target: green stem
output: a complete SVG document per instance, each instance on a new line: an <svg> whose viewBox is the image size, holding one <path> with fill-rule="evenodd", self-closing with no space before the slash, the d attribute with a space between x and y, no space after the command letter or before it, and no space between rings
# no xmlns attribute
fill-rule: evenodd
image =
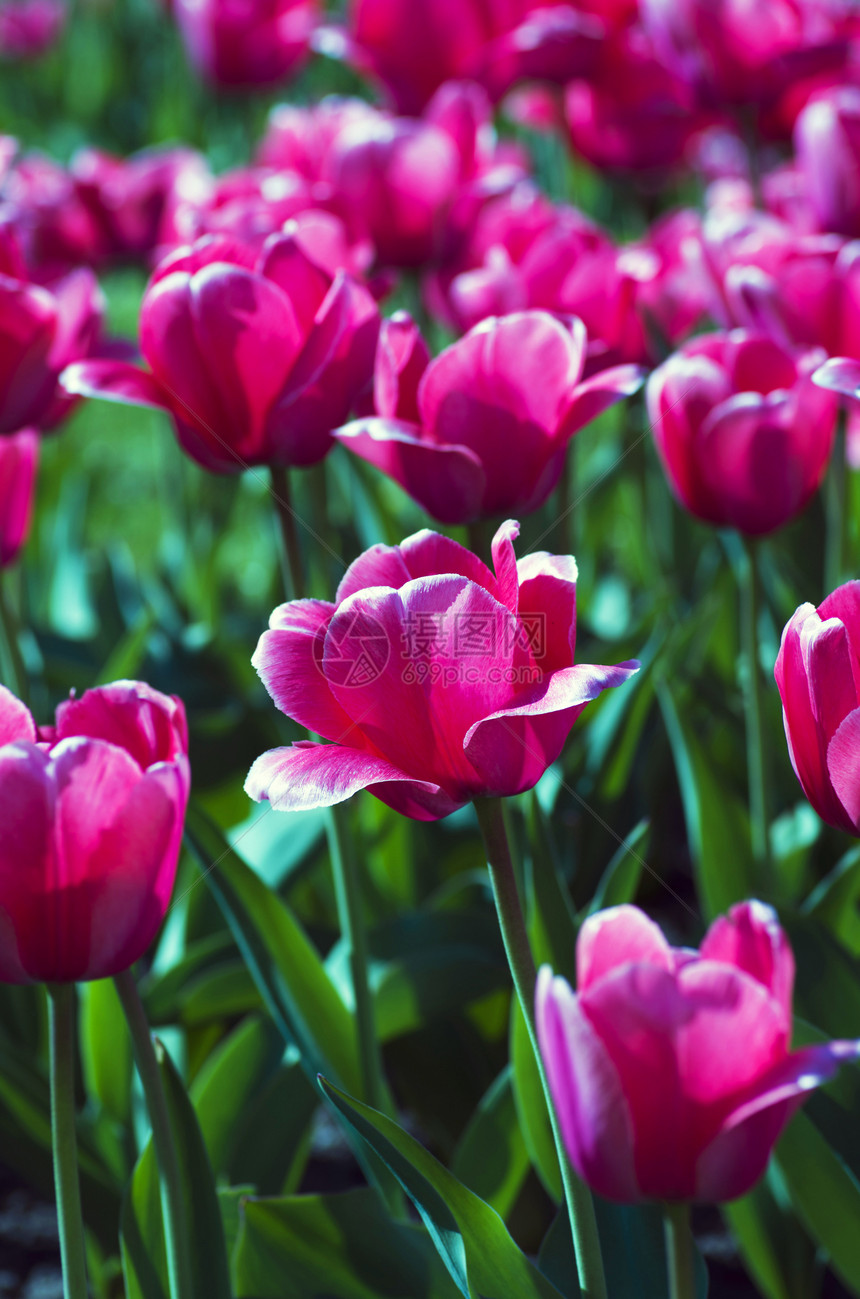
<svg viewBox="0 0 860 1299"><path fill-rule="evenodd" d="M169 1282L172 1299L193 1299L192 1268L188 1248L187 1209L161 1074L149 1026L133 974L127 970L114 977L114 981L129 1026L137 1069L143 1089L151 1124L154 1149L159 1170Z"/></svg>
<svg viewBox="0 0 860 1299"><path fill-rule="evenodd" d="M3 683L25 703L28 698L28 684L27 675L20 649L17 622L9 603L3 574L0 574L0 671Z"/></svg>
<svg viewBox="0 0 860 1299"><path fill-rule="evenodd" d="M695 1247L690 1224L689 1204L678 1202L664 1204L663 1211L670 1299L696 1299L695 1268Z"/></svg>
<svg viewBox="0 0 860 1299"><path fill-rule="evenodd" d="M84 1230L79 1188L74 1095L75 1041L75 984L48 984L50 1036L50 1091L54 1173L62 1264L64 1299L87 1299L88 1292Z"/></svg>
<svg viewBox="0 0 860 1299"><path fill-rule="evenodd" d="M374 1108L384 1112L388 1109L381 1056L376 1030L373 1004L368 975L368 950L356 864L349 839L346 805L341 804L328 809L327 829L338 913L342 937L347 946L355 1006L364 1101Z"/></svg>
<svg viewBox="0 0 860 1299"><path fill-rule="evenodd" d="M845 416L840 412L837 434L826 482L825 496L826 506L826 539L824 585L825 592L831 592L842 583L844 547L844 536L846 521Z"/></svg>
<svg viewBox="0 0 860 1299"><path fill-rule="evenodd" d="M741 619L745 680L744 684L749 797L753 856L759 873L760 885L767 891L770 885L769 820L766 759L762 710L761 674L758 656L758 552L754 543L744 538L744 561L741 567Z"/></svg>
<svg viewBox="0 0 860 1299"><path fill-rule="evenodd" d="M608 1299L594 1208L589 1190L574 1172L564 1145L556 1112L552 1100L537 1037L534 1006L536 974L505 827L501 800L497 798L475 799L474 804L484 842L489 872L502 936L515 989L528 1031L549 1113L556 1150L558 1156L576 1256L579 1283L583 1299Z"/></svg>
<svg viewBox="0 0 860 1299"><path fill-rule="evenodd" d="M282 561L284 569L285 583L289 599L301 599L304 595L304 583L302 559L295 523L296 515L291 503L290 485L288 472L284 467L272 465L270 469L271 483L271 492L275 505L282 542Z"/></svg>

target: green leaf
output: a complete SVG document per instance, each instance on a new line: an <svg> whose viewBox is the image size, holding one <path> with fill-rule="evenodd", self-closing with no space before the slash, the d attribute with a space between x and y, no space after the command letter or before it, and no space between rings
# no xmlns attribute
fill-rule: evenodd
<svg viewBox="0 0 860 1299"><path fill-rule="evenodd" d="M549 1114L537 1065L525 1021L518 1001L514 998L511 1004L510 1035L510 1053L513 1093L519 1123L530 1159L548 1194L558 1203L563 1195L561 1176Z"/></svg>
<svg viewBox="0 0 860 1299"><path fill-rule="evenodd" d="M860 956L860 845L856 845L846 853L830 873L809 896L802 909L805 913L815 917L853 956Z"/></svg>
<svg viewBox="0 0 860 1299"><path fill-rule="evenodd" d="M391 1221L376 1193L363 1189L335 1195L311 1195L278 1199L244 1199L240 1209L240 1229L235 1258L235 1276L238 1299L302 1299L324 1295L326 1299L453 1299L457 1292L423 1227Z"/></svg>
<svg viewBox="0 0 860 1299"><path fill-rule="evenodd" d="M499 1075L480 1102L456 1149L452 1164L452 1172L503 1218L507 1218L522 1187L530 1166L530 1159L518 1121L513 1094L511 1066L507 1066Z"/></svg>
<svg viewBox="0 0 860 1299"><path fill-rule="evenodd" d="M686 715L678 708L668 687L662 682L657 689L681 791L690 849L695 868L698 893L706 918L711 919L727 911L732 904L754 895L756 891L751 856L749 824L746 809L717 776Z"/></svg>
<svg viewBox="0 0 860 1299"><path fill-rule="evenodd" d="M320 1084L327 1097L391 1170L413 1201L458 1289L468 1299L559 1299L559 1293L514 1243L498 1214L465 1186L396 1123L343 1093L321 1077Z"/></svg>
<svg viewBox="0 0 860 1299"><path fill-rule="evenodd" d="M774 1180L772 1172L744 1197L722 1206L722 1211L738 1243L746 1266L761 1292L769 1299L805 1299L814 1292L815 1252L807 1235L799 1226L794 1213L775 1196L770 1184Z"/></svg>
<svg viewBox="0 0 860 1299"><path fill-rule="evenodd" d="M167 1052L159 1043L156 1047L182 1186L182 1197L186 1207L188 1238L194 1293L206 1299L233 1299L223 1223L212 1170L193 1105ZM127 1299L169 1299L166 1257L158 1170L151 1137L137 1164L123 1203L120 1222L122 1260Z"/></svg>
<svg viewBox="0 0 860 1299"><path fill-rule="evenodd" d="M112 978L81 984L80 991L79 1033L83 1076L88 1093L96 1097L110 1116L125 1125L129 1122L131 1110L131 1089L133 1073L133 1052L125 1018Z"/></svg>
<svg viewBox="0 0 860 1299"><path fill-rule="evenodd" d="M840 1159L807 1115L801 1112L794 1117L779 1142L775 1156L795 1208L813 1236L828 1253L833 1267L851 1294L860 1296L860 1181Z"/></svg>
<svg viewBox="0 0 860 1299"><path fill-rule="evenodd" d="M646 854L651 824L646 820L642 820L632 829L611 859L599 882L593 898L588 907L588 914L610 907L634 902L645 865L644 858Z"/></svg>
<svg viewBox="0 0 860 1299"><path fill-rule="evenodd" d="M360 1074L354 1021L310 940L283 901L245 864L207 815L191 804L185 825L190 846L209 886L219 904L266 1005L287 1042L297 1045L309 1074L325 1069L352 1091L360 1091Z"/></svg>

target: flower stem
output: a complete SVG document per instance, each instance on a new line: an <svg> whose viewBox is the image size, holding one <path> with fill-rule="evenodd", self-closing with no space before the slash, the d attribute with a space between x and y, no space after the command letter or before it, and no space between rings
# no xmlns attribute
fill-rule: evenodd
<svg viewBox="0 0 860 1299"><path fill-rule="evenodd" d="M74 1096L75 1026L75 991L74 984L48 984L50 1039L50 1085L54 1175L61 1251L64 1299L87 1299L88 1294L84 1229L79 1188Z"/></svg>
<svg viewBox="0 0 860 1299"><path fill-rule="evenodd" d="M496 798L475 799L474 804L484 842L490 877L502 936L515 989L528 1031L550 1117L560 1168L576 1257L579 1283L583 1299L608 1299L594 1208L589 1190L574 1172L567 1154L550 1092L537 1037L534 1006L536 974L505 828L501 799Z"/></svg>
<svg viewBox="0 0 860 1299"><path fill-rule="evenodd" d="M664 1203L663 1211L670 1299L696 1299L694 1247L694 1242L690 1224L690 1210L688 1204L680 1202Z"/></svg>
<svg viewBox="0 0 860 1299"><path fill-rule="evenodd" d="M128 969L113 978L129 1026L138 1073L142 1084L150 1119L154 1148L160 1176L162 1207L171 1299L193 1299L192 1271L188 1245L187 1214L182 1182L159 1065L146 1016L133 974Z"/></svg>
<svg viewBox="0 0 860 1299"><path fill-rule="evenodd" d="M368 973L368 949L361 903L360 887L346 821L347 807L341 804L328 809L327 830L341 934L347 946L355 1006L361 1074L365 1101L375 1109L385 1112L388 1107Z"/></svg>
<svg viewBox="0 0 860 1299"><path fill-rule="evenodd" d="M846 521L845 414L840 411L836 440L832 455L825 486L826 516L826 532L824 586L826 592L831 592L842 583L844 556L844 537Z"/></svg>
<svg viewBox="0 0 860 1299"><path fill-rule="evenodd" d="M274 501L282 542L282 562L285 584L288 594L288 599L301 599L304 595L304 581L302 559L295 523L295 513L292 507L288 472L284 467L272 465L270 469L271 483L271 494Z"/></svg>
<svg viewBox="0 0 860 1299"><path fill-rule="evenodd" d="M8 587L4 579L4 575L0 572L0 679L21 701L28 702L28 679L20 648L17 621L8 600Z"/></svg>
<svg viewBox="0 0 860 1299"><path fill-rule="evenodd" d="M749 797L753 856L759 872L761 885L766 889L770 884L769 819L766 759L762 710L761 675L758 654L757 622L758 618L758 554L755 544L744 538L744 562L741 569L741 616L745 680L744 684Z"/></svg>

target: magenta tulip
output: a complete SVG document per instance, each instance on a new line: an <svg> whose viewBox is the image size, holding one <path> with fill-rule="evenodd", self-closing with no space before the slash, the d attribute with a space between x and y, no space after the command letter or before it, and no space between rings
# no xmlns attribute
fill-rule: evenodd
<svg viewBox="0 0 860 1299"><path fill-rule="evenodd" d="M199 74L208 81L221 86L250 88L275 84L297 69L308 56L310 38L316 22L319 7L318 0L173 0L172 8L190 61Z"/></svg>
<svg viewBox="0 0 860 1299"><path fill-rule="evenodd" d="M162 409L172 416L180 444L187 453L212 472L238 472L251 465L307 466L323 458L332 445L331 431L347 416L356 397L370 381L379 322L377 306L366 289L341 272L332 277L305 253L300 240L290 231L267 239L260 253L224 238L207 238L166 258L158 267L145 294L140 317L140 348L150 372L124 362L96 361L69 367L62 379L69 392Z"/></svg>
<svg viewBox="0 0 860 1299"><path fill-rule="evenodd" d="M5 568L14 563L28 536L32 514L39 452L39 437L34 429L25 429L18 433L0 438L0 568Z"/></svg>
<svg viewBox="0 0 860 1299"><path fill-rule="evenodd" d="M252 660L279 710L332 744L301 742L263 754L250 770L245 791L279 810L299 810L339 803L365 787L396 811L423 821L444 817L474 797L512 794L531 788L559 754L577 715L606 688L623 683L639 666L633 662L610 667L574 663L576 566L572 558L534 552L517 563L513 544L519 525L508 521L493 540L494 575L474 554L443 536L424 530L395 547L376 545L348 568L333 604L317 600L294 601L275 610Z"/></svg>
<svg viewBox="0 0 860 1299"><path fill-rule="evenodd" d="M794 959L788 942L771 907L753 900L736 906L711 926L698 951L670 946L658 926L636 907L625 905L599 912L584 922L577 941L577 992L545 965L537 978L536 1013L539 1042L567 1150L578 1173L599 1194L616 1201L729 1201L745 1193L762 1177L777 1138L808 1092L832 1078L842 1062L860 1057L860 1042L835 1041L790 1052Z"/></svg>
<svg viewBox="0 0 860 1299"><path fill-rule="evenodd" d="M794 128L794 141L799 166L808 197L821 229L853 237L860 235L860 89L853 86L843 86L826 95L814 98L799 114Z"/></svg>
<svg viewBox="0 0 860 1299"><path fill-rule="evenodd" d="M67 11L65 0L0 0L0 58L25 60L39 57L56 43L66 23Z"/></svg>
<svg viewBox="0 0 860 1299"><path fill-rule="evenodd" d="M165 916L173 886L190 783L185 715L182 703L138 682L120 681L69 700L57 709L56 725L38 729L26 706L0 686L0 802L4 832L0 839L0 979L9 982L62 982L105 978L128 968L147 950Z"/></svg>
<svg viewBox="0 0 860 1299"><path fill-rule="evenodd" d="M0 226L0 434L12 433L26 427L53 428L67 414L72 401L58 386L58 374L71 362L99 351L104 301L94 276L88 269L78 269L47 287L30 281L18 243L10 231Z"/></svg>
<svg viewBox="0 0 860 1299"><path fill-rule="evenodd" d="M784 629L774 672L782 701L784 725L792 764L808 800L824 821L860 837L860 622L860 582L850 581L830 594L817 609L808 603L799 607Z"/></svg>
<svg viewBox="0 0 860 1299"><path fill-rule="evenodd" d="M431 516L445 523L461 523L518 510L536 510L557 484L570 438L604 410L639 389L643 374L635 365L616 366L583 380L587 331L578 319L562 321L544 312L523 312L486 320L430 362L416 382L428 355L408 317L401 316L384 326L376 356L375 416L358 420L337 431L336 436L349 449L396 480Z"/></svg>
<svg viewBox="0 0 860 1299"><path fill-rule="evenodd" d="M837 411L836 400L813 385L811 374L824 356L819 351L799 353L786 349L762 334L739 330L702 336L684 346L651 375L646 388L646 400L656 446L672 489L683 506L700 519L716 525L734 527L751 536L768 533L786 524L804 508L821 482L833 446Z"/></svg>

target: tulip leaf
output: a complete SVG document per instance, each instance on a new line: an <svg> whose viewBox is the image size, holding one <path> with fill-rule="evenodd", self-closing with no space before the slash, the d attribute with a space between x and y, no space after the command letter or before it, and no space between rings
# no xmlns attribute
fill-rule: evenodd
<svg viewBox="0 0 860 1299"><path fill-rule="evenodd" d="M742 803L718 778L703 746L695 734L689 719L677 705L668 687L662 682L657 689L680 787L690 849L694 864L698 894L706 919L712 919L725 912L734 904L757 893L752 866L748 815Z"/></svg>
<svg viewBox="0 0 860 1299"><path fill-rule="evenodd" d="M232 1292L223 1223L212 1169L194 1108L167 1052L159 1044L156 1049L182 1185L182 1198L186 1207L188 1242L194 1293L210 1299L231 1299ZM124 1199L120 1219L121 1252L127 1299L169 1299L160 1185L153 1145L151 1137L138 1161Z"/></svg>
<svg viewBox="0 0 860 1299"><path fill-rule="evenodd" d="M319 1080L325 1095L390 1169L412 1200L450 1274L465 1299L559 1299L559 1293L512 1240L500 1216L392 1120L341 1092L325 1079Z"/></svg>
<svg viewBox="0 0 860 1299"><path fill-rule="evenodd" d="M111 1117L121 1123L127 1123L130 1117L133 1058L131 1041L122 1007L112 979L85 982L80 989L79 1029L82 1069L87 1092L95 1096Z"/></svg>
<svg viewBox="0 0 860 1299"><path fill-rule="evenodd" d="M271 1199L244 1198L240 1204L240 1223L235 1256L236 1299L306 1299L311 1295L325 1295L327 1299L452 1299L458 1293L423 1226L392 1221L378 1196L370 1190L362 1189L334 1195L308 1195Z"/></svg>
<svg viewBox="0 0 860 1299"><path fill-rule="evenodd" d="M531 1161L549 1195L557 1202L561 1201L563 1192L560 1170L545 1096L527 1027L518 1001L514 998L511 1005L510 1034L510 1056L512 1071L513 1094L520 1126Z"/></svg>
<svg viewBox="0 0 860 1299"><path fill-rule="evenodd" d="M860 844L849 850L826 877L809 896L803 907L804 912L815 917L853 956L860 956Z"/></svg>
<svg viewBox="0 0 860 1299"><path fill-rule="evenodd" d="M852 1295L860 1295L860 1180L839 1157L809 1117L801 1112L794 1117L779 1142L775 1155L795 1209L813 1236L829 1255L833 1267Z"/></svg>
<svg viewBox="0 0 860 1299"><path fill-rule="evenodd" d="M312 944L287 906L241 859L209 817L193 804L189 809L186 829L191 849L225 917L267 1007L286 1040L299 1048L308 1073L326 1070L351 1090L360 1091L360 1075L354 1021Z"/></svg>
<svg viewBox="0 0 860 1299"><path fill-rule="evenodd" d="M762 1293L769 1299L805 1299L814 1292L815 1249L788 1206L781 1203L770 1186L774 1176L772 1168L767 1177L745 1196L722 1206L722 1211L738 1243L747 1267Z"/></svg>
<svg viewBox="0 0 860 1299"><path fill-rule="evenodd" d="M507 1218L523 1185L530 1166L530 1159L517 1117L511 1077L512 1071L510 1064L503 1069L480 1102L456 1149L452 1164L453 1173L503 1218Z"/></svg>
<svg viewBox="0 0 860 1299"><path fill-rule="evenodd" d="M647 851L650 826L648 821L642 820L627 835L624 842L617 849L599 882L593 898L587 909L589 915L606 908L634 902L645 865L644 855Z"/></svg>

